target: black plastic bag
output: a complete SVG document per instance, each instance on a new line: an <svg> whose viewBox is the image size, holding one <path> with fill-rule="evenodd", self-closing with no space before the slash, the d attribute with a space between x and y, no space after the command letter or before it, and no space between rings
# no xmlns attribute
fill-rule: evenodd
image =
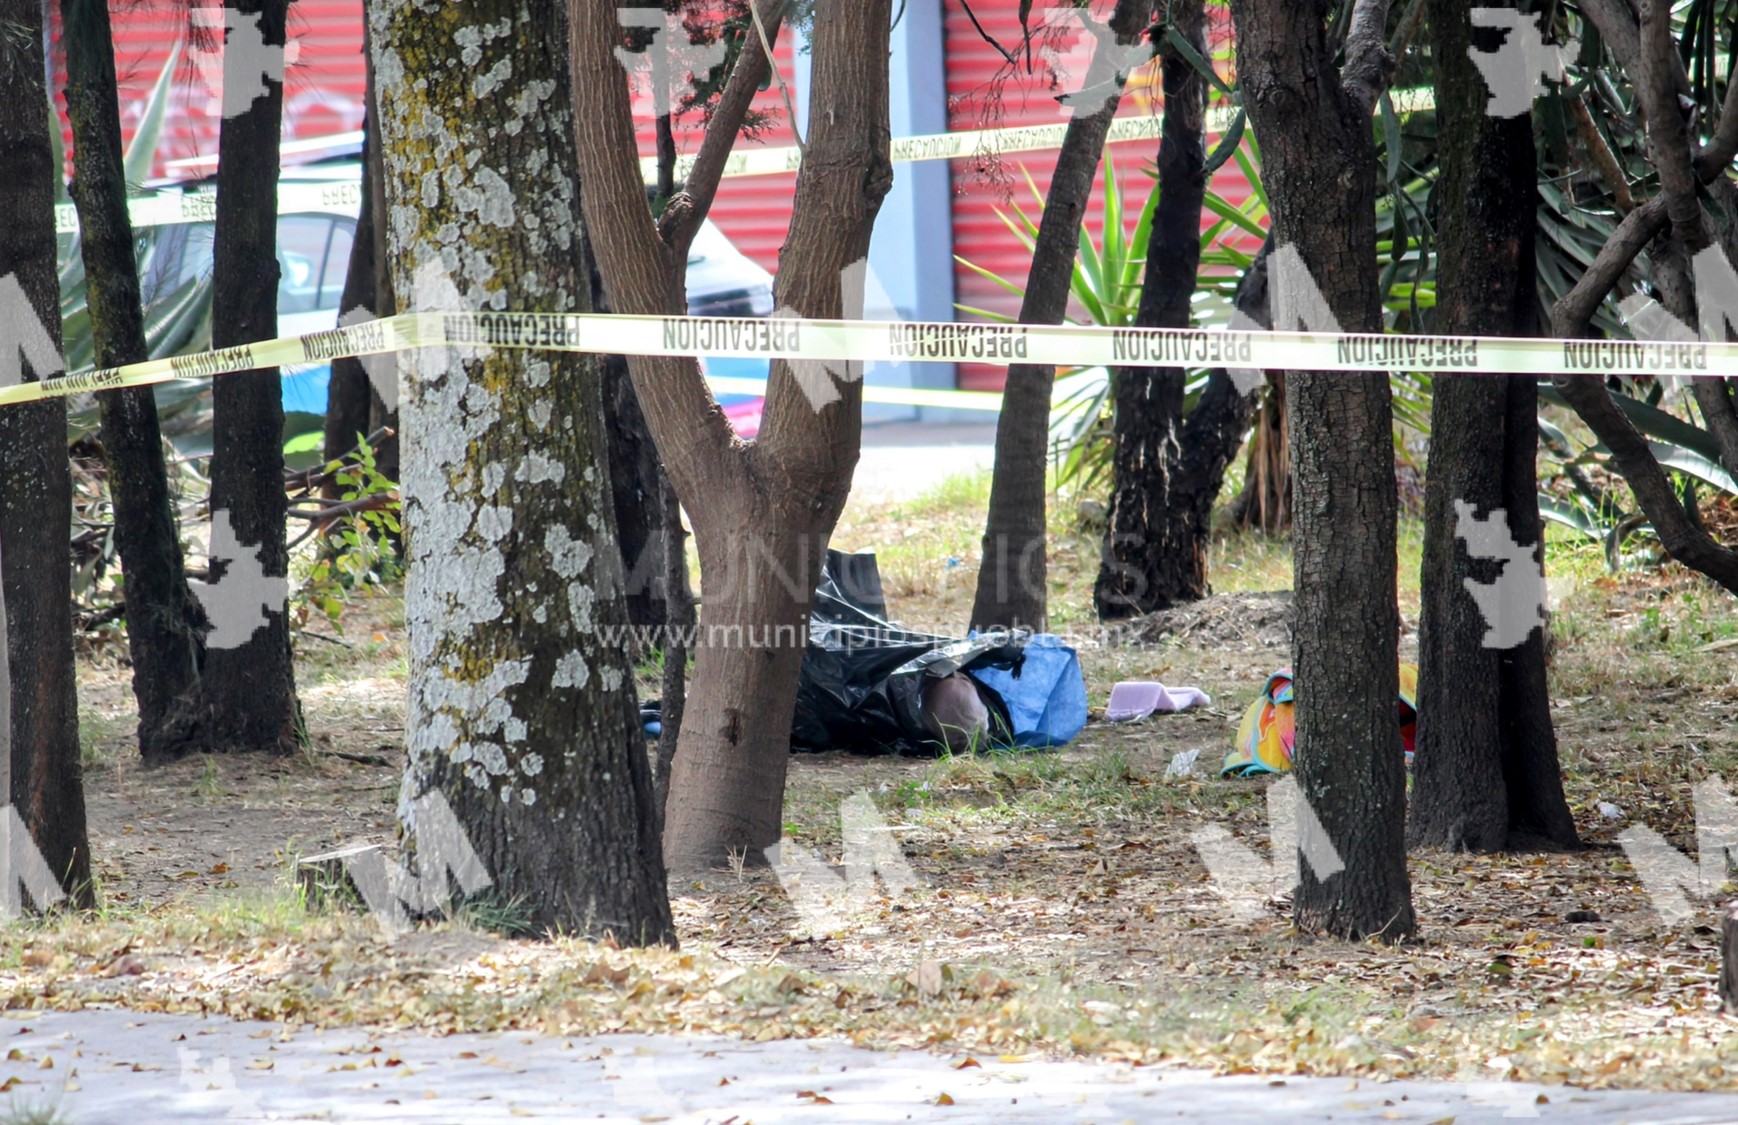
<svg viewBox="0 0 1738 1125"><path fill-rule="evenodd" d="M968 640L904 630L887 621L874 554L847 554L830 550L811 612L809 637L800 674L792 738L793 751L842 749L860 753L938 753L943 747L924 719L921 696L924 679L991 666L1018 670L1023 659L1023 636L998 631ZM972 679L971 683L989 713L989 739L992 745L1012 745L1012 727L1006 706L998 692Z"/></svg>

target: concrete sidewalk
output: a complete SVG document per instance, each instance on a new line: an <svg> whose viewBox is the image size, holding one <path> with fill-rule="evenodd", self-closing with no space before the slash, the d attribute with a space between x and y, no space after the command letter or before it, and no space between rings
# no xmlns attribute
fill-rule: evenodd
<svg viewBox="0 0 1738 1125"><path fill-rule="evenodd" d="M951 425L896 423L864 427L862 454L853 478L852 499L859 502L893 502L917 498L950 477L990 471L994 462L995 424Z"/></svg>
<svg viewBox="0 0 1738 1125"><path fill-rule="evenodd" d="M1519 1119L1612 1123L1738 1123L1738 1096L1585 1091L1501 1083L1462 1084L1210 1076L1197 1072L1073 1062L1000 1062L992 1055L962 1069L965 1054L878 1053L834 1042L745 1042L724 1039L629 1036L562 1038L514 1034L430 1036L397 1033L375 1036L352 1030L283 1034L277 1025L111 1011L7 1013L0 1025L1 1122L9 1110L58 1103L64 1125L148 1125L234 1121L437 1122L457 1125L517 1121L766 1125L805 1123L945 1122L951 1125L1072 1125L1211 1120L1216 1125L1286 1122L1496 1122Z"/></svg>

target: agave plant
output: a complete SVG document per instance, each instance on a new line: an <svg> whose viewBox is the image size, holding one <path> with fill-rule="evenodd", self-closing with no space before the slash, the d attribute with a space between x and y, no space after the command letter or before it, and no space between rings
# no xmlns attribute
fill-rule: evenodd
<svg viewBox="0 0 1738 1125"><path fill-rule="evenodd" d="M1101 238L1096 241L1083 223L1071 280L1071 294L1085 314L1085 322L1106 327L1133 326L1139 302L1151 225L1159 200L1155 168L1141 169L1154 184L1138 213L1127 208L1114 161L1107 162ZM1113 437L1109 412L1115 374L1103 368L1070 368L1060 372L1053 401L1052 442L1058 460L1057 479L1089 488L1102 484L1108 474ZM1034 202L1030 212L1016 202L995 211L999 218L1029 252L1035 247L1045 197L1024 166L1021 171ZM1025 287L956 255L957 262L1012 294L1023 296ZM1009 324L1014 317L962 304L955 306L962 312ZM1203 373L1189 383L1190 400L1204 381Z"/></svg>

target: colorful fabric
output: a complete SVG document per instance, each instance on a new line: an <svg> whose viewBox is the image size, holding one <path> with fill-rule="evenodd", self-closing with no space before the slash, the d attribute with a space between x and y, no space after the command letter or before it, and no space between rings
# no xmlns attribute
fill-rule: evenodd
<svg viewBox="0 0 1738 1125"><path fill-rule="evenodd" d="M1294 684L1288 667L1269 676L1260 696L1250 705L1240 724L1233 750L1226 756L1220 775L1246 777L1262 774L1288 772L1292 767L1295 742ZM1411 763L1415 747L1417 712L1416 708L1417 668L1403 662L1399 667L1399 686L1397 716L1407 762Z"/></svg>

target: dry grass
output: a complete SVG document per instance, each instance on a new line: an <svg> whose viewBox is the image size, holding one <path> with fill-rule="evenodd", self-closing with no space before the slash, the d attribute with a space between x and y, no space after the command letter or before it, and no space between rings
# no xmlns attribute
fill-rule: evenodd
<svg viewBox="0 0 1738 1125"><path fill-rule="evenodd" d="M1212 709L1121 728L1095 724L1067 751L930 760L813 755L793 759L786 805L786 833L833 865L841 862L840 804L868 792L919 880L910 894L868 894L832 932L812 933L769 872L752 866L672 890L684 951L623 952L586 943L505 941L460 920L390 940L362 916L307 910L280 876L299 839L309 845L387 831L397 771L321 755L268 765L220 760L142 775L128 764L126 694L116 668L84 668L93 834L108 907L99 915L14 924L0 957L0 1004L21 1008L101 1003L323 1023L374 1022L442 1029L715 1030L757 1038L838 1034L866 1044L1003 1054L1076 1052L1222 1068L1689 1087L1728 1086L1733 1024L1716 1012L1711 904L1689 925L1661 922L1615 841L1625 824L1646 823L1691 850L1690 785L1738 767L1738 651L1717 646L1738 635L1733 600L1676 568L1612 579L1582 546L1552 540L1549 569L1559 576L1552 678L1567 790L1588 850L1568 856L1412 856L1421 939L1398 949L1311 939L1294 932L1278 902L1252 923L1237 921L1206 875L1190 833L1206 823L1227 827L1259 863L1266 855L1264 783L1219 781L1212 775L1241 710L1288 653L1271 640L1207 623L1157 645L1081 648L1094 706L1117 679L1151 678L1206 687ZM967 479L918 502L849 512L835 543L879 552L892 610L907 623L956 631L969 603L985 484ZM346 632L357 647L302 643L310 725L324 748L367 753L398 746L404 661L390 603L358 606ZM1052 516L1062 626L1084 627L1094 546L1065 500ZM1226 591L1284 588L1289 567L1282 545L1238 536L1214 544L1215 581ZM1198 749L1206 776L1166 779L1173 754ZM1416 610L1416 528L1400 578L1409 619ZM222 873L190 848L213 840L238 849ZM146 835L158 852L124 850Z"/></svg>

